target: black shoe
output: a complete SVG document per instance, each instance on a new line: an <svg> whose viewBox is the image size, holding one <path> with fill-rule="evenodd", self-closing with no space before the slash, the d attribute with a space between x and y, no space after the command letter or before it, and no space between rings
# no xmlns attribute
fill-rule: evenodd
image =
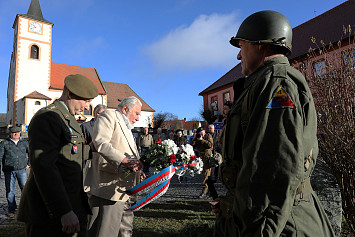
<svg viewBox="0 0 355 237"><path fill-rule="evenodd" d="M214 200L218 198L218 195L215 191L214 193L210 193L209 196L210 198L211 196L212 200Z"/></svg>

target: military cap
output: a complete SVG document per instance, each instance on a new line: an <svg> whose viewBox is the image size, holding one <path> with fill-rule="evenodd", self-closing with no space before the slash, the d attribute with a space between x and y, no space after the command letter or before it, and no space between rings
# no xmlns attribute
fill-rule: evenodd
<svg viewBox="0 0 355 237"><path fill-rule="evenodd" d="M80 74L73 74L67 76L64 81L65 85L69 91L79 97L86 99L91 99L95 98L98 94L98 90L94 83L91 80L84 76Z"/></svg>
<svg viewBox="0 0 355 237"><path fill-rule="evenodd" d="M11 133L21 132L21 128L18 126L13 126L9 128L9 129Z"/></svg>

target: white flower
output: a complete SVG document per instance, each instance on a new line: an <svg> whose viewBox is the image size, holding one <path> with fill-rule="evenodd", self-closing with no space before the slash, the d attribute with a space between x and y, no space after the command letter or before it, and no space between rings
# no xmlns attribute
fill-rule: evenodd
<svg viewBox="0 0 355 237"><path fill-rule="evenodd" d="M192 146L189 144L178 147L173 140L168 139L163 141L159 144L155 144L151 147L146 155L152 167L156 169L155 174L159 170L172 165L169 157L172 155L176 155L176 162L172 163L177 167L179 167L176 171L176 175L180 177L188 174L193 177L195 172L200 174L202 170L203 164L202 160L199 158L195 159L195 154ZM195 166L190 164L197 164Z"/></svg>
<svg viewBox="0 0 355 237"><path fill-rule="evenodd" d="M193 177L194 177L194 171L189 169L188 171L190 176Z"/></svg>
<svg viewBox="0 0 355 237"><path fill-rule="evenodd" d="M175 155L178 151L179 149L176 145L172 147L173 152Z"/></svg>
<svg viewBox="0 0 355 237"><path fill-rule="evenodd" d="M194 147L189 144L185 144L187 145L183 145L182 148L186 153L189 157L192 156L196 155L195 154L193 148Z"/></svg>
<svg viewBox="0 0 355 237"><path fill-rule="evenodd" d="M197 174L201 174L201 173L203 169L203 163L202 159L198 157L197 159L196 157L196 165L194 169Z"/></svg>
<svg viewBox="0 0 355 237"><path fill-rule="evenodd" d="M173 154L176 154L177 153L179 148L177 146L174 142L173 140L167 139L168 140L164 140L162 143L162 145L167 147L168 155L169 156Z"/></svg>

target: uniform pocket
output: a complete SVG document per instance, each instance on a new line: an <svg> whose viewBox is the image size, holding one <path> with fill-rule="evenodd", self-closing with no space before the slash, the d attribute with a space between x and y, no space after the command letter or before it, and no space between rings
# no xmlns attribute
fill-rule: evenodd
<svg viewBox="0 0 355 237"><path fill-rule="evenodd" d="M235 168L229 167L223 167L221 171L222 180L223 184L228 188L226 189L234 189L236 187L237 171Z"/></svg>
<svg viewBox="0 0 355 237"><path fill-rule="evenodd" d="M66 143L62 148L62 154L65 158L69 160L74 161L81 165L82 164L83 146L83 141L79 136L75 135L67 134L65 137Z"/></svg>
<svg viewBox="0 0 355 237"><path fill-rule="evenodd" d="M220 207L222 215L227 219L229 219L233 217L233 206L234 200L233 196L227 196L223 197L220 197Z"/></svg>

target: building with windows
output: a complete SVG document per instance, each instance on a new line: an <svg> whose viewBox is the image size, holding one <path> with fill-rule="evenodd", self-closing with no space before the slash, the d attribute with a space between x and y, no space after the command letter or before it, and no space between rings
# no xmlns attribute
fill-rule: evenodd
<svg viewBox="0 0 355 237"><path fill-rule="evenodd" d="M355 21L355 0L349 0L322 14L294 28L293 29L292 54L289 57L290 64L302 72L306 78L321 76L327 71L326 65L330 62L334 62L332 70L345 65L350 65L355 66L355 45L354 41ZM228 72L199 94L203 99L204 108L214 111L215 115L221 113L226 100L234 100L233 86L235 81L242 77L240 63ZM312 60L309 60L309 54L312 54ZM324 52L327 52L327 58L324 57ZM217 108L215 105L217 102Z"/></svg>
<svg viewBox="0 0 355 237"><path fill-rule="evenodd" d="M355 17L354 13L355 9L355 0L349 0L326 12L294 28L293 29L293 51L290 57L290 64L302 72L306 78L321 76L326 73L326 66L331 61L338 67L343 66L350 62L354 62L354 37ZM309 60L308 56L312 54L312 60ZM327 58L326 60L323 53L327 53Z"/></svg>
<svg viewBox="0 0 355 237"><path fill-rule="evenodd" d="M217 116L222 113L223 106L226 101L233 101L234 96L234 92L233 87L235 81L239 78L243 77L241 70L241 64L238 64L214 83L198 94L203 97L204 108L214 111L214 115Z"/></svg>
<svg viewBox="0 0 355 237"><path fill-rule="evenodd" d="M31 0L27 14L17 14L13 25L14 35L13 51L11 57L8 83L7 98L7 106L6 121L7 125L21 125L24 131L33 116L39 109L48 105L61 96L64 85L64 80L67 75L74 74L81 74L87 77L94 82L98 89L99 95L93 99L90 106L90 110L86 111L81 115L76 117L79 123L89 120L93 117L94 107L98 104L108 105L108 109L117 109L118 101L124 95L128 96L133 95L139 97L135 92L126 85L121 83L107 82L103 83L96 68L90 68L51 62L52 34L53 24L44 18L38 0ZM152 120L154 110L144 101L140 98L144 106L142 112L141 121L146 121L134 126L148 126ZM128 93L123 93L117 98L117 92L124 92Z"/></svg>
<svg viewBox="0 0 355 237"><path fill-rule="evenodd" d="M171 131L175 131L178 129L182 129L184 134L191 135L192 135L192 130L197 128L200 127L205 124L204 121L199 121L195 120L191 121L187 121L185 117L183 120L177 120L179 119L173 120L168 120L164 121L160 127L165 130Z"/></svg>

